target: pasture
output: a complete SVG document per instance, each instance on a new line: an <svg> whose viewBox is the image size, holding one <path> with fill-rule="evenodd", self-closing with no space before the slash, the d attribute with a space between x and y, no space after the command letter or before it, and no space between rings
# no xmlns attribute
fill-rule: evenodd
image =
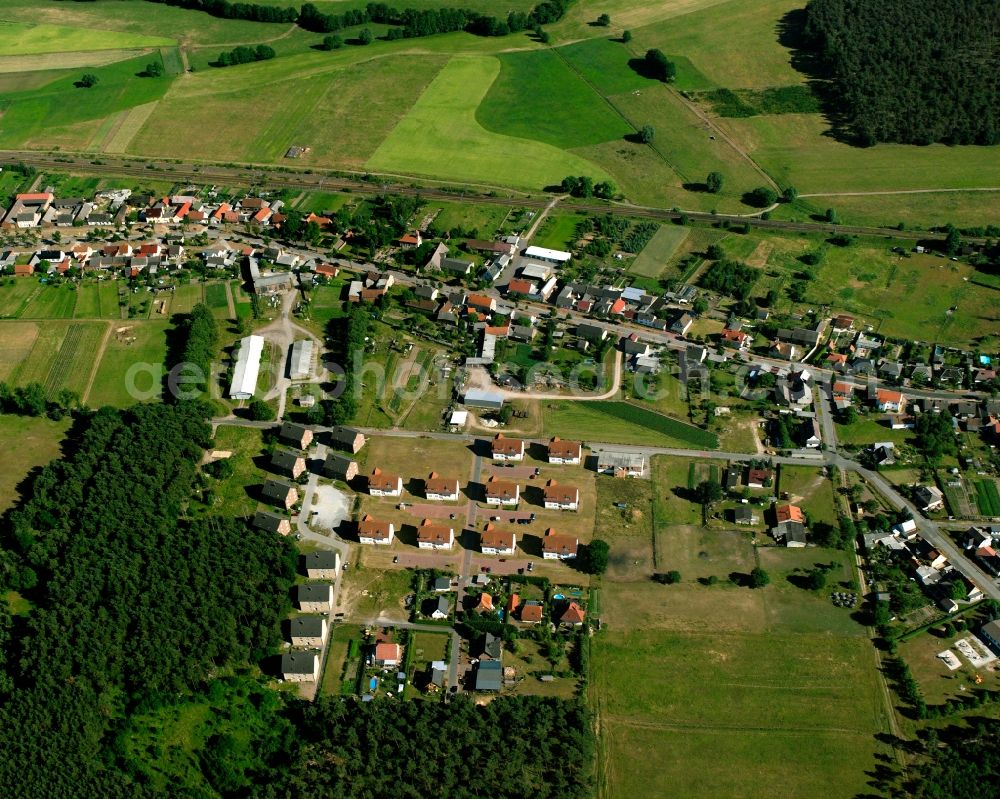
<svg viewBox="0 0 1000 799"><path fill-rule="evenodd" d="M158 399L160 395L162 371L166 353L166 330L169 323L162 321L124 321L116 326L109 339L88 398L88 404L95 408L104 405L124 407L140 402Z"/></svg>
<svg viewBox="0 0 1000 799"><path fill-rule="evenodd" d="M425 90L408 114L400 121L365 165L374 170L422 174L443 178L535 188L557 184L568 174L588 174L599 180L609 179L605 172L584 159L544 143L497 134L486 130L476 119L476 109L500 72L500 61L491 57L456 57L449 61Z"/></svg>
<svg viewBox="0 0 1000 799"><path fill-rule="evenodd" d="M4 453L4 468L0 470L0 514L15 504L19 498L17 487L32 469L46 464L60 455L62 440L71 423L69 416L57 422L43 417L35 418L0 414L0 448Z"/></svg>
<svg viewBox="0 0 1000 799"><path fill-rule="evenodd" d="M646 246L638 255L631 265L629 271L634 274L646 277L655 278L659 277L673 258L675 254L688 237L689 229L682 226L668 224L660 227Z"/></svg>

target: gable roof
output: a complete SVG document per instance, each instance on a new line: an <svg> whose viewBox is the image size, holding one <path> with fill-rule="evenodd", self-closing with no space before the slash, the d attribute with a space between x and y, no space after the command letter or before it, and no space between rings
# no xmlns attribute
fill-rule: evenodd
<svg viewBox="0 0 1000 799"><path fill-rule="evenodd" d="M578 538L568 534L559 534L553 528L549 528L546 532L543 541L543 552L563 555L576 554L578 550Z"/></svg>
<svg viewBox="0 0 1000 799"><path fill-rule="evenodd" d="M563 440L557 437L553 437L548 444L548 453L550 457L555 457L564 459L577 458L581 457L581 443L576 441L569 441Z"/></svg>
<svg viewBox="0 0 1000 799"><path fill-rule="evenodd" d="M394 491L398 489L402 478L398 475L383 472L377 467L372 470L368 480L369 488L384 491Z"/></svg>
<svg viewBox="0 0 1000 799"><path fill-rule="evenodd" d="M506 438L503 433L498 433L494 438L492 444L492 452L507 455L521 454L524 450L524 441L520 439L510 438Z"/></svg>
<svg viewBox="0 0 1000 799"><path fill-rule="evenodd" d="M496 477L492 476L488 481L486 485L486 495L490 498L495 498L503 500L510 499L515 499L519 494L519 486L516 482L506 481Z"/></svg>
<svg viewBox="0 0 1000 799"><path fill-rule="evenodd" d="M425 481L425 492L431 494L450 494L457 493L459 480L454 477L442 477L433 471Z"/></svg>
<svg viewBox="0 0 1000 799"><path fill-rule="evenodd" d="M774 509L777 523L791 521L801 523L805 523L805 517L803 512L799 506L789 504L783 505L776 505Z"/></svg>
<svg viewBox="0 0 1000 799"><path fill-rule="evenodd" d="M555 480L549 480L543 489L545 502L556 502L563 504L578 502L579 496L579 489L574 486L557 484Z"/></svg>

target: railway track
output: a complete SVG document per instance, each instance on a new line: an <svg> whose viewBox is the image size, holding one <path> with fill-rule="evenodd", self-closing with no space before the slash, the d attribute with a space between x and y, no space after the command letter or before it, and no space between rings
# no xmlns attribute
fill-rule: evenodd
<svg viewBox="0 0 1000 799"><path fill-rule="evenodd" d="M94 158L43 154L26 151L0 151L0 165L23 163L45 171L57 171L117 177L132 176L153 179L167 178L178 183L221 184L244 187L281 188L317 191L344 191L364 195L394 194L444 200L468 200L476 203L542 209L551 201L551 195L498 196L496 192L487 192L480 189L455 190L393 182L374 182L319 173L254 166L227 166L215 164L178 164L159 160L142 161L118 158ZM944 239L945 233L875 227L781 220L665 209L610 202L596 203L574 203L566 207L580 212L644 218L662 221L676 221L683 218L699 223L740 225L748 224L761 229L791 232L858 235L914 241Z"/></svg>

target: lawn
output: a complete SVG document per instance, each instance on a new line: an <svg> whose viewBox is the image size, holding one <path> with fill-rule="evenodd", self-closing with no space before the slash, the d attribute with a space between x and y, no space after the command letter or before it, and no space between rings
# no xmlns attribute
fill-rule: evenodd
<svg viewBox="0 0 1000 799"><path fill-rule="evenodd" d="M557 214L546 217L532 241L532 245L561 250L568 250L572 248L577 238L576 229L581 220L579 216L572 214Z"/></svg>
<svg viewBox="0 0 1000 799"><path fill-rule="evenodd" d="M183 314L190 313L197 304L204 302L204 287L201 282L193 281L189 283L178 285L173 293L172 299L170 305L170 311L173 315L178 313Z"/></svg>
<svg viewBox="0 0 1000 799"><path fill-rule="evenodd" d="M159 399L161 387L160 383L166 352L166 336L167 322L156 320L124 323L120 326L128 329L120 334L114 331L109 339L87 402L94 408L105 404L123 408L134 403Z"/></svg>
<svg viewBox="0 0 1000 799"><path fill-rule="evenodd" d="M476 119L485 128L498 134L536 140L564 149L585 146L622 138L635 131L604 100L555 50L542 50L499 55L501 69L476 111ZM553 95L559 98L553 103Z"/></svg>
<svg viewBox="0 0 1000 799"><path fill-rule="evenodd" d="M356 675L357 658L352 658L349 663L349 655L352 645L359 650L363 639L361 629L350 625L335 625L330 635L326 663L320 690L325 695L336 695L351 692L354 686L353 679Z"/></svg>
<svg viewBox="0 0 1000 799"><path fill-rule="evenodd" d="M0 470L0 514L11 507L19 498L17 487L32 469L46 464L60 455L62 440L71 422L68 417L56 422L43 417L35 418L0 414L0 448L4 453L4 468Z"/></svg>
<svg viewBox="0 0 1000 799"><path fill-rule="evenodd" d="M46 53L59 53L69 51L86 51L171 46L174 42L167 38L84 28L68 27L45 24L35 25L0 21L0 56Z"/></svg>
<svg viewBox="0 0 1000 799"><path fill-rule="evenodd" d="M426 214L435 214L435 209L439 209L434 217L433 223L436 228L447 231L457 228L463 231L477 231L480 238L490 239L501 226L510 212L502 206L492 205L478 205L473 203L445 202L435 200L426 207Z"/></svg>
<svg viewBox="0 0 1000 799"><path fill-rule="evenodd" d="M659 228L646 246L638 255L630 268L630 272L639 275L652 278L656 278L660 276L677 251L688 237L689 228L677 225L664 225Z"/></svg>
<svg viewBox="0 0 1000 799"><path fill-rule="evenodd" d="M928 705L939 705L948 700L963 698L963 692L959 686L965 686L965 693L975 685L974 680L977 673L983 678L983 684L977 688L997 691L1000 687L1000 671L974 668L954 646L955 642L970 635L968 630L959 631L955 636L944 637L940 628L934 628L899 644L899 654L909 667L914 678L918 683ZM963 667L953 672L949 670L936 655L950 648L960 661Z"/></svg>
<svg viewBox="0 0 1000 799"><path fill-rule="evenodd" d="M204 300L215 316L219 318L229 318L226 283L216 282L204 285Z"/></svg>
<svg viewBox="0 0 1000 799"><path fill-rule="evenodd" d="M259 505L247 490L260 485L272 475L263 470L267 460L262 454L264 449L261 431L257 429L219 426L212 444L212 449L231 452L230 462L234 468L233 476L221 481L211 481L215 499L214 505L205 511L218 515L244 517L251 516Z"/></svg>
<svg viewBox="0 0 1000 799"><path fill-rule="evenodd" d="M821 467L793 466L782 465L779 470L777 490L780 497L787 493L790 501L801 506L804 512L808 514L812 521L823 521L833 524L837 522L837 516L832 482L823 475Z"/></svg>
<svg viewBox="0 0 1000 799"><path fill-rule="evenodd" d="M370 169L419 173L445 178L537 188L558 183L568 174L589 174L600 181L608 176L592 163L545 143L491 133L476 120L476 110L500 72L500 62L491 56L454 57L436 76L407 115L396 126L366 164Z"/></svg>
<svg viewBox="0 0 1000 799"><path fill-rule="evenodd" d="M883 423L877 417L865 416L860 416L855 422L849 425L837 424L836 431L838 442L844 445L860 447L884 441L891 441L898 446L905 443L913 437L912 431L906 430L893 430Z"/></svg>

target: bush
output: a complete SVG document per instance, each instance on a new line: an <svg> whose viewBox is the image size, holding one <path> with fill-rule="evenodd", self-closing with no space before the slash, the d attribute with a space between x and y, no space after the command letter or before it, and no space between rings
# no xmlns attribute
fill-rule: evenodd
<svg viewBox="0 0 1000 799"><path fill-rule="evenodd" d="M709 173L706 179L706 188L708 192L715 194L721 193L724 183L724 178L722 174L716 171L714 171Z"/></svg>
<svg viewBox="0 0 1000 799"><path fill-rule="evenodd" d="M270 421L275 419L275 412L268 403L258 398L254 398L249 402L248 407L249 417L254 421Z"/></svg>
<svg viewBox="0 0 1000 799"><path fill-rule="evenodd" d="M750 574L750 579L749 583L750 587L755 589L764 587L770 583L770 576L766 571L759 567L755 567Z"/></svg>
<svg viewBox="0 0 1000 799"><path fill-rule="evenodd" d="M744 201L749 205L759 208L766 208L774 204L777 200L778 196L776 192L768 187L758 187L744 195Z"/></svg>

